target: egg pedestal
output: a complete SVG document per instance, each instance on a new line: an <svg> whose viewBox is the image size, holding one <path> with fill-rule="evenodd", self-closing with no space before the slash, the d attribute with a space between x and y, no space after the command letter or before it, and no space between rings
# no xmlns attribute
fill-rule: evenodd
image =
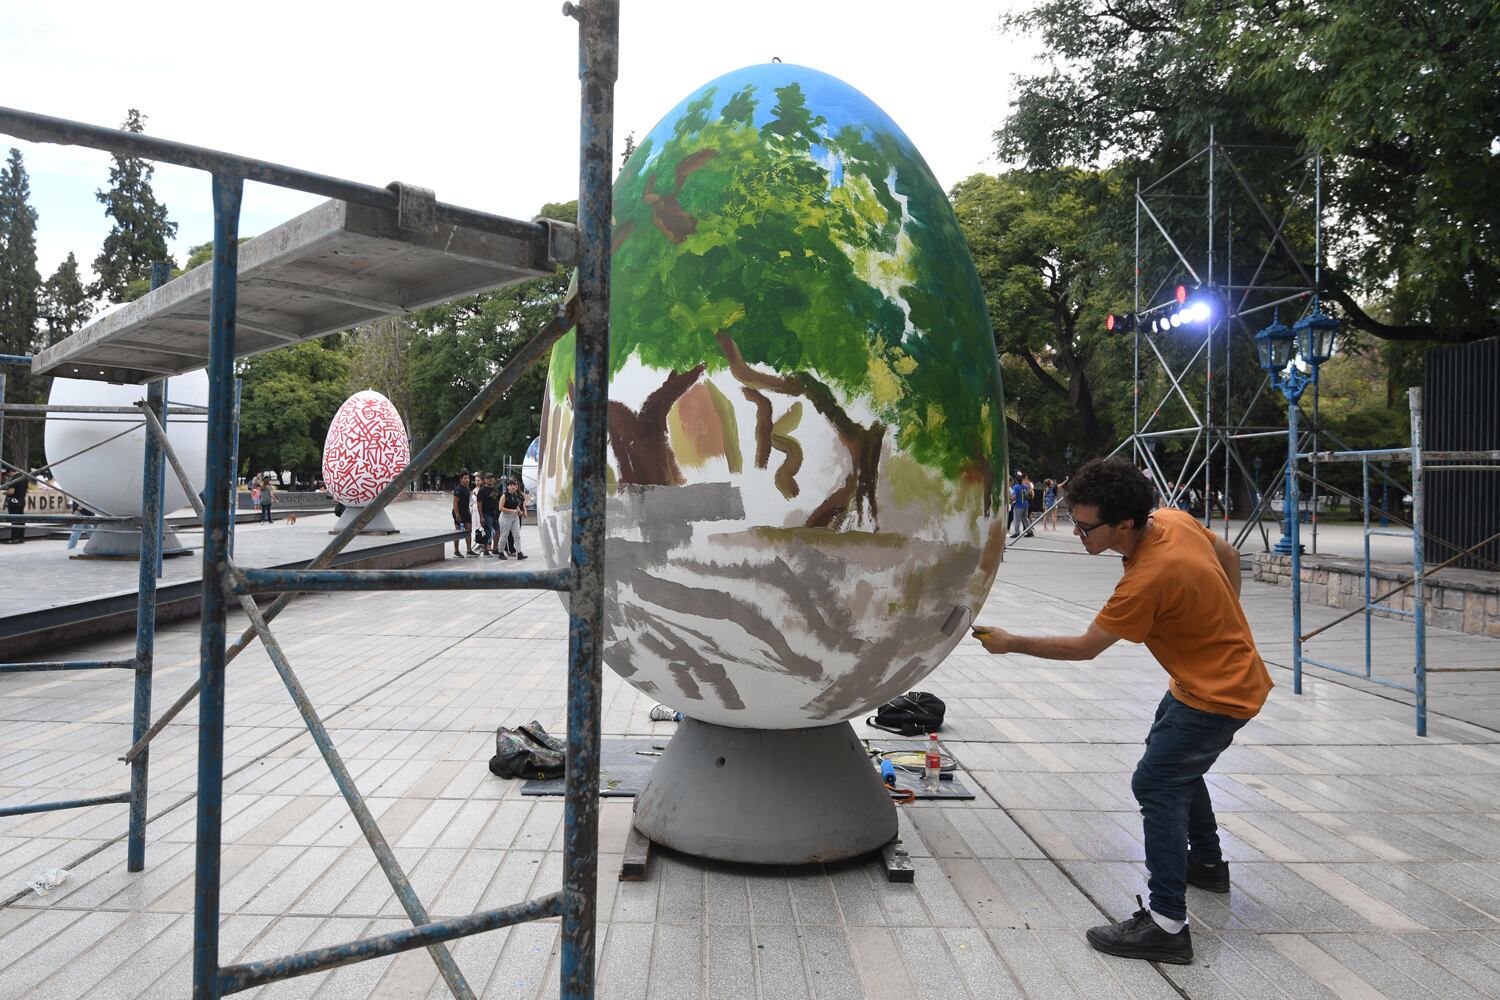
<svg viewBox="0 0 1500 1000"><path fill-rule="evenodd" d="M896 808L850 724L782 731L719 726L688 718L682 722L634 803L634 827L652 841L689 854L740 863L779 864L821 863L860 856L879 849L897 837Z"/></svg>
<svg viewBox="0 0 1500 1000"><path fill-rule="evenodd" d="M399 530L391 520L387 510L381 509L359 533L363 535L389 535L400 534ZM335 525L328 531L330 535L336 534L357 517L364 508L346 505L343 514L336 520Z"/></svg>
<svg viewBox="0 0 1500 1000"><path fill-rule="evenodd" d="M736 70L695 90L655 126L625 163L613 188L603 622L598 639L606 665L644 695L687 716L636 800L636 827L649 838L687 852L732 861L796 863L856 856L885 845L896 833L896 811L848 721L915 687L955 649L995 580L1004 544L1005 406L983 290L947 195L908 138L875 104L845 83L806 67L775 63ZM537 490L541 549L550 566L571 565L572 481L576 339L570 332L553 347L544 392Z"/></svg>

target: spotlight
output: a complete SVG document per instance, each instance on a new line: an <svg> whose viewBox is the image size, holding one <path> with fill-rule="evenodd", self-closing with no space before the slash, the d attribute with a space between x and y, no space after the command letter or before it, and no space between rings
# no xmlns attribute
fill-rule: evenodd
<svg viewBox="0 0 1500 1000"><path fill-rule="evenodd" d="M1187 310L1192 322L1197 323L1204 323L1208 321L1211 314L1211 310L1208 303L1200 299L1194 302Z"/></svg>
<svg viewBox="0 0 1500 1000"><path fill-rule="evenodd" d="M1178 313L1173 313L1170 317L1170 324L1172 328L1180 327L1182 320L1182 316L1180 312Z"/></svg>
<svg viewBox="0 0 1500 1000"><path fill-rule="evenodd" d="M1186 302L1187 294L1187 289L1185 285L1178 285L1175 289L1175 300L1180 306Z"/></svg>

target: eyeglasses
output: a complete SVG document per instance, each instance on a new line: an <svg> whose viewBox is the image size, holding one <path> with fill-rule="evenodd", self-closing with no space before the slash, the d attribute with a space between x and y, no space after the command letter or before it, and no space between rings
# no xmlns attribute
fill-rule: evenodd
<svg viewBox="0 0 1500 1000"><path fill-rule="evenodd" d="M1074 531L1081 537L1086 538L1090 532L1108 523L1106 522L1098 522L1091 524L1080 522L1073 518L1071 514L1067 516L1073 525Z"/></svg>

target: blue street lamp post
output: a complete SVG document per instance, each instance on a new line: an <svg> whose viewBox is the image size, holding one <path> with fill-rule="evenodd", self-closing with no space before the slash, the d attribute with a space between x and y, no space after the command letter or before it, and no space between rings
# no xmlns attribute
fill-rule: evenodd
<svg viewBox="0 0 1500 1000"><path fill-rule="evenodd" d="M1255 339L1261 367L1270 375L1273 384L1288 402L1288 445L1284 492L1283 534L1274 551L1291 557L1291 583L1293 598L1294 692L1301 694L1301 634L1300 565L1302 552L1298 511L1297 454L1299 431L1299 400L1307 387L1316 383L1320 366L1331 357L1339 325L1336 320L1322 312L1314 295L1312 311L1289 329L1275 317L1272 324L1258 332Z"/></svg>

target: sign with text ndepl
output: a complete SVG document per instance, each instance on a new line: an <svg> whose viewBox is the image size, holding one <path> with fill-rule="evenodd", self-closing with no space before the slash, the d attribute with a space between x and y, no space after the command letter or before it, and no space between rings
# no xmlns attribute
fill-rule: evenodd
<svg viewBox="0 0 1500 1000"><path fill-rule="evenodd" d="M67 496L57 490L45 487L39 487L33 484L31 489L27 492L25 500L25 514L66 514L71 512L71 501Z"/></svg>

